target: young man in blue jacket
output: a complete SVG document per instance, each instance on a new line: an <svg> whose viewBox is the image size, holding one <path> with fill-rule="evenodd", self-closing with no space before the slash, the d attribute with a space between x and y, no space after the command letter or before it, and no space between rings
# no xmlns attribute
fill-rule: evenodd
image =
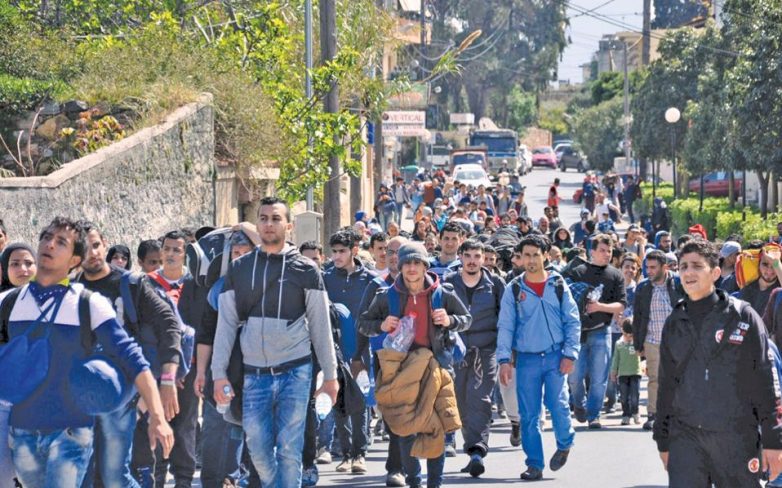
<svg viewBox="0 0 782 488"><path fill-rule="evenodd" d="M578 307L563 279L558 273L545 271L545 257L549 248L549 241L541 235L528 235L520 243L525 272L508 284L503 295L498 324L497 359L500 365L500 381L506 386L512 377L512 363L515 355L516 381L522 432L522 447L527 456L527 470L521 474L521 480L532 481L542 479L544 462L540 426L541 398L551 413L557 449L550 461L550 468L555 472L565 464L574 441L575 432L571 424L565 375L572 373L580 348L580 325Z"/></svg>
<svg viewBox="0 0 782 488"><path fill-rule="evenodd" d="M86 233L82 224L63 217L56 217L40 234L37 256L38 269L34 280L20 289L5 324L0 324L0 344L9 342L39 324L48 329L51 352L45 378L29 396L13 406L11 413L9 442L19 480L26 487L77 487L82 483L92 451L94 417L84 410L74 384L70 381L71 365L88 357L92 351L86 351L80 339L80 328L88 326L103 351L134 384L149 410L148 434L151 445L161 444L163 455L168 457L174 441L173 432L166 420L157 385L140 347L127 333L117 320L116 313L107 299L96 292L89 295L88 302L90 324L84 324L79 310L84 286L79 283L71 283L68 277L70 271L81 264L86 254ZM19 365L3 364L6 375Z"/></svg>

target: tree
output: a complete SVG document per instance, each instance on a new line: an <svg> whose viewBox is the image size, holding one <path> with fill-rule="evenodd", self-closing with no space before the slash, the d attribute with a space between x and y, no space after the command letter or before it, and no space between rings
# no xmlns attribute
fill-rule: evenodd
<svg viewBox="0 0 782 488"><path fill-rule="evenodd" d="M507 121L505 125L509 128L520 131L534 123L536 119L536 98L534 94L525 92L517 86L512 89L508 97L507 111L508 111Z"/></svg>
<svg viewBox="0 0 782 488"><path fill-rule="evenodd" d="M700 0L654 0L654 7L655 17L652 23L652 29L666 29L677 28L686 25L695 19L700 18L705 18L708 14L708 8L705 1Z"/></svg>
<svg viewBox="0 0 782 488"><path fill-rule="evenodd" d="M553 108L551 109L541 109L538 122L538 126L543 129L548 130L553 134L565 134L569 131L569 127L565 117L564 109L558 108Z"/></svg>
<svg viewBox="0 0 782 488"><path fill-rule="evenodd" d="M608 171L613 168L614 157L618 155L616 148L618 143L624 138L622 121L623 113L623 101L619 96L608 101L582 111L576 116L573 126L574 135L580 150L587 156L592 169L603 171Z"/></svg>

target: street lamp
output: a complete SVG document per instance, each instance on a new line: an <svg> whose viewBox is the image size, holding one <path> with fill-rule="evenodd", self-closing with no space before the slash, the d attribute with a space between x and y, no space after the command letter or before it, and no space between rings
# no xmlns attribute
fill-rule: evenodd
<svg viewBox="0 0 782 488"><path fill-rule="evenodd" d="M670 124L671 139L672 157L673 179L674 197L678 197L678 191L676 173L676 133L674 125L681 119L681 113L679 109L675 107L669 107L665 113L665 121Z"/></svg>

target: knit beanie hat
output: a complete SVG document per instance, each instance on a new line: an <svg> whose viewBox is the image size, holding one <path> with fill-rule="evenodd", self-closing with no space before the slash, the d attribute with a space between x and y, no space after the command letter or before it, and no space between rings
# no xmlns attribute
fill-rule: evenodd
<svg viewBox="0 0 782 488"><path fill-rule="evenodd" d="M429 256L423 244L419 242L408 242L401 246L398 251L398 258L400 267L407 262L417 260L425 263L426 267L429 268Z"/></svg>

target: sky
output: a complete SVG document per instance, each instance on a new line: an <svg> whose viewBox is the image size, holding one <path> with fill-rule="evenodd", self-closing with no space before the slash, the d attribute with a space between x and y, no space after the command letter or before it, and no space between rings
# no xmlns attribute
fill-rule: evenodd
<svg viewBox="0 0 782 488"><path fill-rule="evenodd" d="M559 80L568 80L572 83L578 83L582 81L582 69L578 66L590 62L592 55L598 48L598 42L604 34L608 34L625 30L642 30L642 24L643 0L573 0L568 2L569 6L567 11L570 21L570 25L566 30L566 34L572 42L565 49L559 66L558 75ZM620 24L627 24L633 28L623 28L593 17L590 15L599 15L610 19ZM595 9L593 13L582 15L578 11Z"/></svg>

